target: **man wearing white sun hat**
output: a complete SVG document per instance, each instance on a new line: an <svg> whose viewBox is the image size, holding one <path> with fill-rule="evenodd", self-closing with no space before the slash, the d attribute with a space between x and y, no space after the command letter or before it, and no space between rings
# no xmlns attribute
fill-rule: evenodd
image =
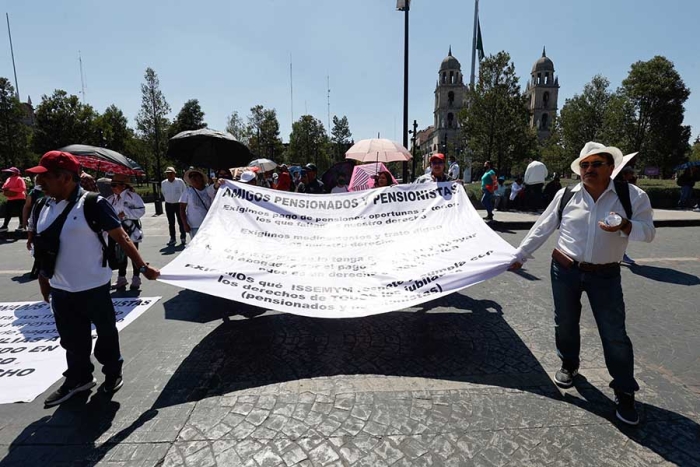
<svg viewBox="0 0 700 467"><path fill-rule="evenodd" d="M620 264L629 240L650 242L654 239L653 211L646 193L634 185L613 182L611 175L615 167L622 163L623 155L620 149L589 141L571 165L571 170L581 177L581 182L573 187L561 189L521 243L510 269L518 270L559 226L557 244L552 254L551 271L555 321L555 337L557 352L562 362L561 369L555 374L555 383L564 388L572 387L579 368L581 299L583 291L587 294L603 345L605 361L612 380L610 384L616 395L616 417L623 422L632 425L638 424L639 418L635 407L634 394L640 388L634 377L634 360L632 344L625 329L625 306L621 287Z"/></svg>

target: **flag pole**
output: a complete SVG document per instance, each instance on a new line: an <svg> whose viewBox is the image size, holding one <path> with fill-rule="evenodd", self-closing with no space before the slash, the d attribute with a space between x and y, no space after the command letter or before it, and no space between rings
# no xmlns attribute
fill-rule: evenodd
<svg viewBox="0 0 700 467"><path fill-rule="evenodd" d="M9 18L9 13L6 13L6 17L8 30L9 40L10 44L12 61L15 81L15 85L16 95L17 99L20 100L20 93L19 89L17 76L15 62L13 46L11 32Z"/></svg>
<svg viewBox="0 0 700 467"><path fill-rule="evenodd" d="M475 0L474 16L473 37L471 63L470 85L473 90L475 84L475 67L476 59L477 39L478 17L478 8L479 0Z"/></svg>

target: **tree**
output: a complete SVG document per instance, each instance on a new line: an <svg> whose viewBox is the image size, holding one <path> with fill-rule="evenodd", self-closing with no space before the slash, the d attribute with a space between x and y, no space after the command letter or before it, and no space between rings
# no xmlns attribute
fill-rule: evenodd
<svg viewBox="0 0 700 467"><path fill-rule="evenodd" d="M334 147L334 156L336 160L342 159L345 151L345 147L350 143L352 135L350 131L347 117L345 116L339 119L336 115L333 118L333 127L331 131L331 142Z"/></svg>
<svg viewBox="0 0 700 467"><path fill-rule="evenodd" d="M140 136L144 139L151 149L153 157L149 160L144 157L145 160L141 161L142 167L147 170L147 162L155 161L155 171L159 176L161 173L161 156L167 149L167 131L170 124L167 116L171 110L160 88L159 80L154 70L149 67L145 73L145 83L141 84L142 98L142 105L136 120Z"/></svg>
<svg viewBox="0 0 700 467"><path fill-rule="evenodd" d="M116 105L112 104L106 109L104 113L96 118L96 126L99 140L98 145L122 153L128 154L127 146L130 140L134 137L133 130L128 127L128 121L124 114Z"/></svg>
<svg viewBox="0 0 700 467"><path fill-rule="evenodd" d="M558 118L554 118L551 124L549 137L543 143L541 150L541 160L546 166L550 173L556 173L560 175L566 172L570 172L571 155L566 150L563 141L562 129Z"/></svg>
<svg viewBox="0 0 700 467"><path fill-rule="evenodd" d="M529 127L529 112L527 108L527 99L520 89L518 78L515 73L515 69L508 53L502 51L486 58L481 62L478 81L475 87L467 92L467 104L460 114L460 124L462 137L466 139L469 149L474 155L474 161L492 160L496 162L496 167L503 169L520 160L527 159L536 148L536 144Z"/></svg>
<svg viewBox="0 0 700 467"><path fill-rule="evenodd" d="M591 81L584 86L583 92L567 99L560 113L561 135L564 147L573 154L579 151L589 141L598 141L609 144L602 139L606 110L610 101L612 94L608 89L610 83L608 79L601 75L595 75Z"/></svg>
<svg viewBox="0 0 700 467"><path fill-rule="evenodd" d="M19 165L29 156L29 129L21 122L24 116L24 112L21 104L17 98L13 87L8 79L0 77L0 157L4 167Z"/></svg>
<svg viewBox="0 0 700 467"><path fill-rule="evenodd" d="M690 150L690 154L689 159L691 161L700 161L700 136L697 136Z"/></svg>
<svg viewBox="0 0 700 467"><path fill-rule="evenodd" d="M623 80L621 92L632 102L635 118L631 140L633 149L640 152L640 157L645 164L661 167L665 173L669 173L675 165L683 161L690 137L690 127L683 125L684 115L684 104L691 93L670 61L662 56L656 56L648 61L638 61L632 65L627 78Z"/></svg>
<svg viewBox="0 0 700 467"><path fill-rule="evenodd" d="M97 114L91 106L82 104L79 98L62 90L55 90L52 96L42 96L42 102L36 107L33 140L34 151L40 154L72 144L99 144L96 122Z"/></svg>
<svg viewBox="0 0 700 467"><path fill-rule="evenodd" d="M169 129L169 138L183 131L194 130L208 127L204 120L204 113L197 99L191 99L186 101L182 108L179 112Z"/></svg>
<svg viewBox="0 0 700 467"><path fill-rule="evenodd" d="M279 123L277 119L275 109L266 109L261 105L257 105L251 109L251 114L248 119L248 127L247 131L249 136L248 143L250 149L256 156L272 159L279 158L285 150L279 135Z"/></svg>
<svg viewBox="0 0 700 467"><path fill-rule="evenodd" d="M228 117L227 122L226 131L235 137L239 141L247 145L249 142L249 134L247 125L243 121L236 110Z"/></svg>
<svg viewBox="0 0 700 467"><path fill-rule="evenodd" d="M287 158L289 162L305 163L312 162L316 164L320 174L331 165L331 160L328 154L328 150L329 140L322 122L310 115L302 115L299 120L293 123L289 143Z"/></svg>

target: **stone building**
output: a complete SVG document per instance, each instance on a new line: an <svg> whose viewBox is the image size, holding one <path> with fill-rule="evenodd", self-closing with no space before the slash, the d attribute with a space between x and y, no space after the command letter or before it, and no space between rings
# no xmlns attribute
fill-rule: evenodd
<svg viewBox="0 0 700 467"><path fill-rule="evenodd" d="M557 108L559 84L558 79L555 75L554 65L551 59L546 56L546 51L543 47L542 55L534 64L531 71L531 77L527 84L526 91L530 113L530 126L537 129L538 137L541 142L550 136L552 120L556 117L558 106Z"/></svg>

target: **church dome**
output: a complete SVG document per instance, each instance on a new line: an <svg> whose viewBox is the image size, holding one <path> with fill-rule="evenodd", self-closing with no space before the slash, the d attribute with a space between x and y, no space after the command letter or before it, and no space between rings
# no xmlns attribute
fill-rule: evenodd
<svg viewBox="0 0 700 467"><path fill-rule="evenodd" d="M447 70L461 70L461 65L459 61L451 54L451 46L448 55L442 62L440 67L440 71Z"/></svg>
<svg viewBox="0 0 700 467"><path fill-rule="evenodd" d="M547 57L545 49L543 49L542 57L537 60L533 66L531 73L544 72L548 71L549 72L554 72L554 65L551 59Z"/></svg>

